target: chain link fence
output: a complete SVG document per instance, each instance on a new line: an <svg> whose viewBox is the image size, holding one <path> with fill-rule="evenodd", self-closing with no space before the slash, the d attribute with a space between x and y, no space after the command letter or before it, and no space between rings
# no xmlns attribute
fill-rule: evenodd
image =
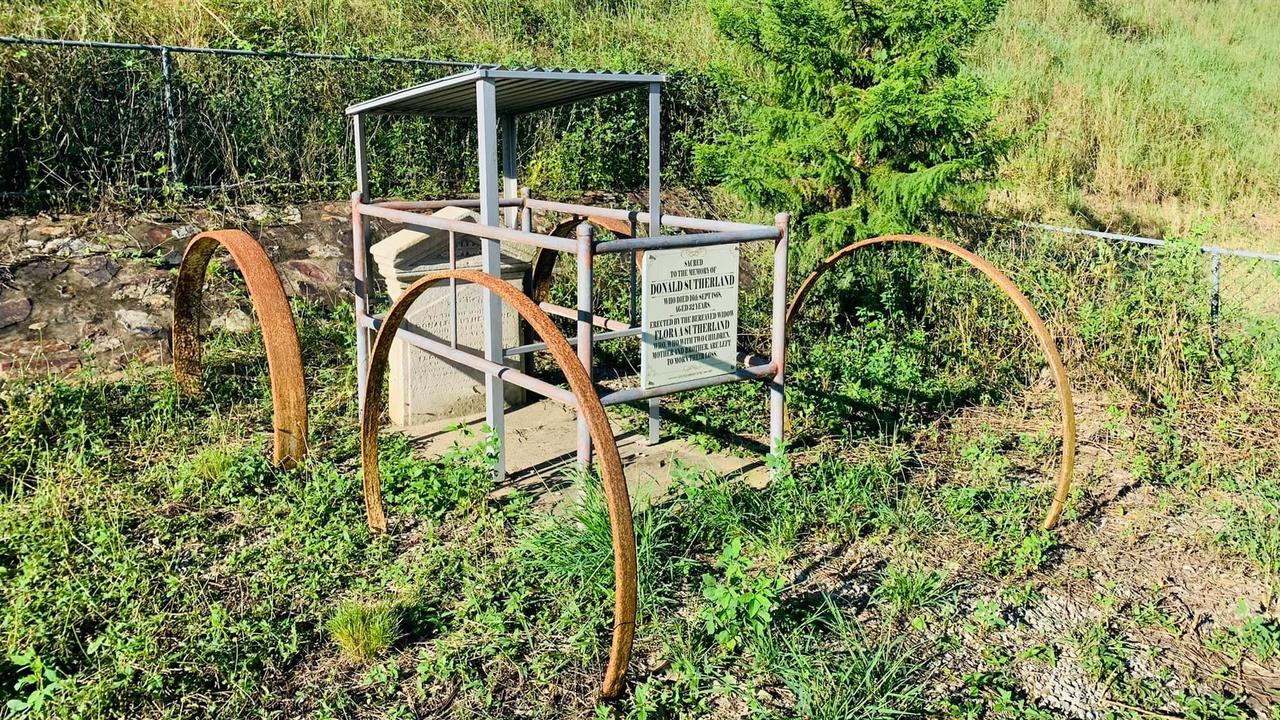
<svg viewBox="0 0 1280 720"><path fill-rule="evenodd" d="M380 58L0 37L0 205L26 212L133 202L168 196L206 196L221 192L238 199L285 194L291 199L343 196L354 184L351 141L344 110L349 104L456 72L477 64L407 58ZM530 183L550 194L578 189L642 187L644 183L644 136L645 106L631 97L617 96L534 115L520 125L522 158ZM375 194L421 195L475 189L474 121L433 118L378 118L369 130ZM709 78L676 74L669 79L663 116L667 181L692 177L692 149L718 132L724 114L718 90Z"/></svg>

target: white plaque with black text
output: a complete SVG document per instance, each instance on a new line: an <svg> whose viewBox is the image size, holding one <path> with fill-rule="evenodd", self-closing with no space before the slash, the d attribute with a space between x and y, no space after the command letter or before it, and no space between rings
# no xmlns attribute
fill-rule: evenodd
<svg viewBox="0 0 1280 720"><path fill-rule="evenodd" d="M734 244L695 248L646 251L643 261L641 387L648 388L732 372L737 366L736 358L738 311L739 245Z"/></svg>

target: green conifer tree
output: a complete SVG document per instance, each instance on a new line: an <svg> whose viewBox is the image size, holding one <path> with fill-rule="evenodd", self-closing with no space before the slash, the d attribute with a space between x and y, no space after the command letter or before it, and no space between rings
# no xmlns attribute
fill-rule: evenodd
<svg viewBox="0 0 1280 720"><path fill-rule="evenodd" d="M1006 142L994 134L989 89L963 66L963 53L994 20L1004 0L712 0L712 10L717 29L745 51L748 60L738 79L747 109L741 132L729 133L699 150L700 165L709 177L755 206L792 212L805 256L817 255L856 239L915 229L927 215L948 204L980 197Z"/></svg>

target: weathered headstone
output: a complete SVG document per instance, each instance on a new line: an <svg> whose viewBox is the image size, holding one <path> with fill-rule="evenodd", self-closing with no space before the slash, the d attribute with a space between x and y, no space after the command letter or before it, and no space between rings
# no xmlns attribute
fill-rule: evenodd
<svg viewBox="0 0 1280 720"><path fill-rule="evenodd" d="M484 411L483 373L463 367L398 340L392 345L389 363L389 416L394 425L417 425L444 418L464 418ZM448 231L434 230L423 232L402 229L370 247L370 253L393 301L416 280L431 272L449 269ZM415 302L402 327L414 329L444 344L450 343L451 300L449 283L443 281L429 289ZM483 287L459 284L457 290L457 347L483 353ZM524 292L530 267L529 262L504 250L501 260L502 278ZM472 235L456 234L458 269L481 269L480 241ZM502 330L505 347L522 343L520 316L511 307L502 306ZM479 217L469 210L451 207L436 211L435 217L477 223ZM524 389L505 383L505 401L513 404L525 401ZM507 360L512 367L523 367L519 357Z"/></svg>

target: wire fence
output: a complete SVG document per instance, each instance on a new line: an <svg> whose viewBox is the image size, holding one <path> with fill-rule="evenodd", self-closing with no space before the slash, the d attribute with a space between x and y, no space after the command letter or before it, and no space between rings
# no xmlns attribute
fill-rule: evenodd
<svg viewBox="0 0 1280 720"><path fill-rule="evenodd" d="M1252 251L1205 244L1195 244L1195 248L1202 255L1210 320L1217 327L1226 322L1238 322L1254 317L1280 319L1280 254ZM1168 247L1174 243L1169 240L1037 223L1020 223L1029 228L1055 234L1082 236L1139 246Z"/></svg>
<svg viewBox="0 0 1280 720"><path fill-rule="evenodd" d="M292 198L334 195L335 187L353 187L352 146L344 110L349 104L483 64L396 57L374 57L0 37L0 205L29 211L113 202L124 204L161 195L205 195L222 192L240 198L284 191ZM537 148L520 160L534 171L530 180L553 192L575 188L643 186L645 165L628 159L643 156L644 103L620 96L541 113L520 126L521 148ZM471 187L477 182L473 121L405 117L372 119L369 140L373 186L378 194L429 194ZM664 154L669 178L691 177L693 148L716 134L723 104L711 79L677 74L669 79L663 118Z"/></svg>
<svg viewBox="0 0 1280 720"><path fill-rule="evenodd" d="M113 203L170 194L184 196L222 193L241 199L273 193L294 199L334 196L354 184L351 141L344 112L347 104L481 64L439 60L0 37L0 205L27 211ZM644 166L627 159L643 156L643 103L606 97L589 105L554 112L520 128L523 157L529 183L547 189L642 186ZM411 195L452 191L476 185L474 123L423 118L375 119L370 135L375 193ZM1280 255L1199 244L1209 316L1215 326L1250 318L1280 319ZM692 149L722 130L723 103L710 79L675 76L668 83L663 118L665 180L674 185L692 177ZM1024 229L1151 248L1171 245L1162 239L1035 223L1019 223Z"/></svg>
<svg viewBox="0 0 1280 720"><path fill-rule="evenodd" d="M350 183L349 140L342 111L352 97L362 97L421 82L473 64L405 58L384 58L0 37L6 52L0 55L0 146L5 150L0 176L0 191L9 199L44 205L71 197L94 198L277 186L326 186Z"/></svg>

